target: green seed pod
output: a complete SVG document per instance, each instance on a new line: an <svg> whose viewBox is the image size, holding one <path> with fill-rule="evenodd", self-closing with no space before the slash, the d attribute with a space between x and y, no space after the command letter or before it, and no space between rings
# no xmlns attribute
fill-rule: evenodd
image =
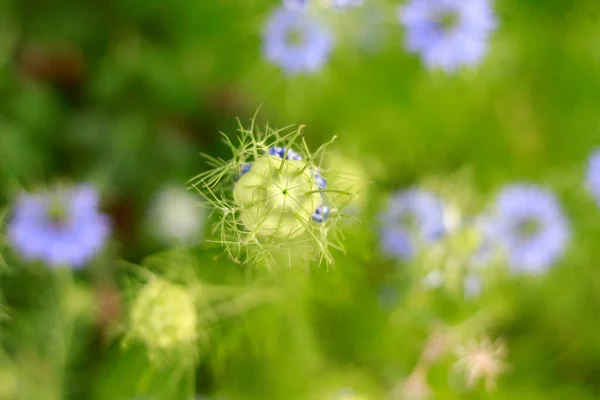
<svg viewBox="0 0 600 400"><path fill-rule="evenodd" d="M182 345L191 344L196 338L196 331L197 327L196 312L192 297L185 288L171 283L163 279L157 279L147 284L139 293L132 306L131 313L131 335L139 339L152 349L170 350Z"/></svg>
<svg viewBox="0 0 600 400"><path fill-rule="evenodd" d="M310 170L305 167L305 162L294 160L284 160L271 156L264 156L255 161L248 172L241 177L234 188L234 201L240 209L240 219L247 229L259 236L271 236L281 238L292 238L302 234L310 222L314 211L322 201L320 193Z"/></svg>
<svg viewBox="0 0 600 400"><path fill-rule="evenodd" d="M343 250L337 224L342 216L340 203L345 206L354 195L343 189L327 187L327 172L317 163L325 158L325 150L335 138L319 147L313 154L302 136L302 127L285 134L280 130L266 129L265 133L253 128L245 129L240 125L237 144L224 134L224 141L232 152L232 158L228 160L205 155L211 168L191 179L191 188L196 189L213 209L212 215L215 220L213 234L209 241L220 243L232 260L241 263L260 264L269 267L282 265L308 267L309 262L332 264L331 248Z"/></svg>

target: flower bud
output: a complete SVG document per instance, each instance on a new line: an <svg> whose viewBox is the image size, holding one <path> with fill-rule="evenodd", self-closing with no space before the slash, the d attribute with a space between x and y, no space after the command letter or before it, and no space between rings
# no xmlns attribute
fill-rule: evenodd
<svg viewBox="0 0 600 400"><path fill-rule="evenodd" d="M212 218L214 223L210 241L220 243L233 262L259 264L269 268L281 265L305 267L312 262L333 264L332 249L343 249L337 224L341 218L341 205L337 204L331 194L351 196L352 194L330 186L319 164L325 157L325 149L334 141L335 137L320 146L314 153L310 152L306 143L301 137L302 127L286 134L268 127L264 133L253 126L250 130L239 127L237 145L227 136L224 141L233 153L230 160L205 155L211 168L193 178L191 184L213 208Z"/></svg>
<svg viewBox="0 0 600 400"><path fill-rule="evenodd" d="M196 340L196 312L192 297L184 287L173 284L163 279L158 279L147 284L139 293L133 304L131 312L131 325L132 335L145 343L148 347L166 350L175 348L179 345L184 345Z"/></svg>
<svg viewBox="0 0 600 400"><path fill-rule="evenodd" d="M283 238L289 238L301 235L305 230L315 212L322 202L317 182L312 175L311 171L302 160L286 160L273 156L263 156L254 161L247 173L240 177L234 188L234 201L240 209L240 218L245 228L259 236Z"/></svg>

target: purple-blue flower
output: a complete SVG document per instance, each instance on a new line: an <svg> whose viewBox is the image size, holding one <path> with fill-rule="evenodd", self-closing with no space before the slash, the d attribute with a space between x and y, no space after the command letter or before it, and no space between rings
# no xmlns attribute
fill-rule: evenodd
<svg viewBox="0 0 600 400"><path fill-rule="evenodd" d="M555 263L565 251L570 237L568 222L556 197L551 191L532 184L520 183L507 186L501 190L495 202L494 230L496 238L506 249L510 268L515 271L530 273L539 273L544 271Z"/></svg>
<svg viewBox="0 0 600 400"><path fill-rule="evenodd" d="M8 235L13 246L25 258L31 260L40 260L54 266L63 266L80 267L96 255L103 246L110 232L110 224L108 218L97 210L99 201L97 190L87 184L71 188L61 188L43 193L21 195L15 205L13 215L8 228Z"/></svg>
<svg viewBox="0 0 600 400"><path fill-rule="evenodd" d="M388 207L380 216L381 222L381 246L386 254L403 259L409 259L414 257L419 246L432 243L439 239L446 231L444 223L444 204L438 197L427 191L415 188L395 193L391 198Z"/></svg>
<svg viewBox="0 0 600 400"><path fill-rule="evenodd" d="M399 16L400 22L406 27L405 44L408 51L420 54L428 68L441 68L448 72L453 72L463 65L472 66L478 64L487 51L490 32L496 28L496 19L489 0L411 0L400 8Z"/></svg>
<svg viewBox="0 0 600 400"><path fill-rule="evenodd" d="M600 149L594 151L591 156L589 160L586 175L586 185L591 194L595 197L598 205L600 206Z"/></svg>
<svg viewBox="0 0 600 400"><path fill-rule="evenodd" d="M267 22L263 37L263 51L266 59L281 66L287 74L298 74L304 72L315 72L321 69L328 59L333 43L333 37L330 31L311 14L292 9L278 8L273 13Z"/></svg>

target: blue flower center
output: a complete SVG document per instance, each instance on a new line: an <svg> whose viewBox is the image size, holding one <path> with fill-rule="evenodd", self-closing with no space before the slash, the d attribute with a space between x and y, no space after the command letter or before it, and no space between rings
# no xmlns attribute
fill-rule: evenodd
<svg viewBox="0 0 600 400"><path fill-rule="evenodd" d="M517 231L520 236L524 239L529 239L535 236L540 232L541 228L541 224L539 220L534 218L525 218L517 224Z"/></svg>
<svg viewBox="0 0 600 400"><path fill-rule="evenodd" d="M417 217L414 213L411 212L407 212L403 214L400 217L398 222L402 228L411 233L415 233L418 231L419 225L419 221Z"/></svg>
<svg viewBox="0 0 600 400"><path fill-rule="evenodd" d="M290 46L297 47L301 47L305 44L307 39L306 34L300 27L294 27L289 29L286 33L286 41Z"/></svg>
<svg viewBox="0 0 600 400"><path fill-rule="evenodd" d="M435 23L442 31L447 32L451 31L458 27L460 20L460 14L456 11L445 11L437 14L435 18Z"/></svg>
<svg viewBox="0 0 600 400"><path fill-rule="evenodd" d="M61 226L66 224L68 220L69 215L68 214L68 210L62 199L53 199L48 206L47 211L47 215L49 222L53 225Z"/></svg>

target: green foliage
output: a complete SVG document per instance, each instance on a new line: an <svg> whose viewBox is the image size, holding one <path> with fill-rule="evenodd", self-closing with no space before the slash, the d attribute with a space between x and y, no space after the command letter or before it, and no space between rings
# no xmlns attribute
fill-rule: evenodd
<svg viewBox="0 0 600 400"><path fill-rule="evenodd" d="M596 0L494 1L499 23L487 57L480 67L450 76L426 70L417 58L402 49L402 30L396 20L397 1L371 0L366 7L337 14L315 9L335 31L336 43L327 67L315 74L290 77L262 58L261 36L266 18L279 1L205 0L190 1L118 0L76 2L71 0L0 0L0 301L0 399L190 400L194 398L328 400L345 388L353 389L355 398L377 400L404 393L407 381L426 383L436 399L590 400L600 398L599 250L600 211L583 186L586 157L600 142L600 6ZM467 229L440 242L433 253L423 253L413 262L397 262L381 254L378 235L379 211L392 191L418 184L442 196L461 217L478 215L501 186L514 181L534 181L554 189L569 218L573 234L566 257L541 277L509 275L502 258L485 272L481 295L465 296L466 259L479 239ZM20 192L58 183L92 182L102 195L102 208L111 218L114 234L102 253L83 270L52 269L23 259L11 245L8 233L12 205ZM240 220L233 189L242 164L268 158L263 153L273 144L292 146L305 160L295 169L321 169L332 191L317 191L339 206L328 225L316 225L302 214L305 229L298 249L290 238L262 239ZM148 232L148 208L157 192L174 182L184 188L191 181L210 200L212 213L203 243L168 248ZM155 337L143 325L155 316L153 307L132 318L140 294L153 279L178 288L164 302L186 299L184 307L175 305L161 321L183 313L196 320L192 344L174 349L149 350ZM468 388L455 348L502 337L510 366L497 377L496 390L488 393L481 379ZM448 277L439 288L426 287L423 276L442 268ZM262 126L286 127L293 123L305 128L257 133Z"/></svg>

